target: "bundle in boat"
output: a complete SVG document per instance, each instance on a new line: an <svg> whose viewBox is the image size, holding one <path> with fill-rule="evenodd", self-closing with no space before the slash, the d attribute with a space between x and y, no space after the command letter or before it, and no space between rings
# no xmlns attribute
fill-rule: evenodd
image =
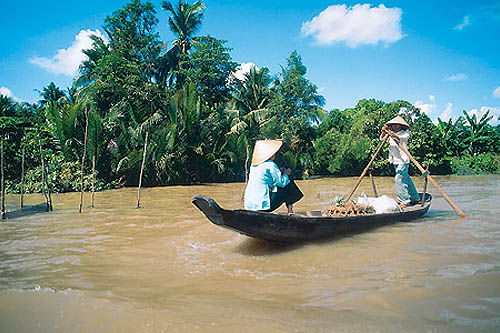
<svg viewBox="0 0 500 333"><path fill-rule="evenodd" d="M365 204L361 204L353 202L344 203L342 198L336 198L329 208L321 214L324 216L333 217L352 216L373 214L376 212L373 206Z"/></svg>

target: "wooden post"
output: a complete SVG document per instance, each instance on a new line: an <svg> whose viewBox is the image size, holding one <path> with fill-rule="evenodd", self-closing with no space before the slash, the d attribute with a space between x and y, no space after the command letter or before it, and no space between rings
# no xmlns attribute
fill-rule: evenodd
<svg viewBox="0 0 500 333"><path fill-rule="evenodd" d="M249 152L249 148L247 143L246 151L245 168L245 183L242 190L240 197L240 207L243 207L244 195L248 181L248 168Z"/></svg>
<svg viewBox="0 0 500 333"><path fill-rule="evenodd" d="M6 218L5 205L5 196L4 175L4 139L2 136L1 140L0 163L1 178L0 180L1 186L1 219L5 219Z"/></svg>
<svg viewBox="0 0 500 333"><path fill-rule="evenodd" d="M453 202L448 196L439 186L430 175L427 175L428 180L430 181L433 186L437 189L450 205L456 212L458 215L464 218L467 217L463 211L453 203ZM421 166L419 162L414 159L407 149L398 142L397 143L399 147L410 159L417 167L422 173L425 173L425 169Z"/></svg>
<svg viewBox="0 0 500 333"><path fill-rule="evenodd" d="M375 198L376 197L378 197L377 189L376 188L373 175L372 174L371 169L369 172L369 175L371 182Z"/></svg>
<svg viewBox="0 0 500 333"><path fill-rule="evenodd" d="M383 140L381 144L379 146L377 150L367 165L358 179L356 183L344 201L345 202L347 203L350 199L357 188L366 174L371 165L383 146L388 139L389 135L386 135Z"/></svg>
<svg viewBox="0 0 500 333"><path fill-rule="evenodd" d="M84 133L84 150L82 156L81 165L80 186L80 196L79 213L83 212L82 211L83 203L83 182L84 164L86 156L87 148L88 118L88 112L86 107L85 109L85 117L86 119Z"/></svg>
<svg viewBox="0 0 500 333"><path fill-rule="evenodd" d="M25 154L25 148L23 145L22 151L21 170L21 175L20 194L20 209L23 209L24 205L24 172Z"/></svg>
<svg viewBox="0 0 500 333"><path fill-rule="evenodd" d="M51 197L50 186L49 188L48 177L49 173L48 166L45 166L44 159L43 151L42 149L41 140L39 140L40 142L40 151L42 163L42 167L45 175L47 175L44 178L46 189L47 197L46 195L47 201L47 211L53 211L53 209Z"/></svg>
<svg viewBox="0 0 500 333"><path fill-rule="evenodd" d="M247 183L248 179L248 168L249 152L249 148L247 144L246 151L245 168L245 183Z"/></svg>
<svg viewBox="0 0 500 333"><path fill-rule="evenodd" d="M425 178L424 185L423 194L421 202L421 206L423 207L425 203L425 198L427 190L428 184L428 173L427 175L428 170L428 166L427 164L425 171L424 176L425 174Z"/></svg>
<svg viewBox="0 0 500 333"><path fill-rule="evenodd" d="M95 199L95 167L96 163L95 158L95 152L92 159L92 188L91 203L91 207L93 208L96 206L94 205Z"/></svg>
<svg viewBox="0 0 500 333"><path fill-rule="evenodd" d="M42 171L41 174L42 178L41 182L42 188L42 192L46 200L46 207L47 213L50 209L49 200L49 198L45 190L45 183L46 185L45 176L45 166L43 153L41 141L39 138L39 146L41 162Z"/></svg>
<svg viewBox="0 0 500 333"><path fill-rule="evenodd" d="M140 193L142 182L143 171L144 169L146 156L148 139L148 132L146 132L145 139L145 141L143 151L143 155L141 167L140 172L138 190L138 199L136 209L139 209L140 207Z"/></svg>

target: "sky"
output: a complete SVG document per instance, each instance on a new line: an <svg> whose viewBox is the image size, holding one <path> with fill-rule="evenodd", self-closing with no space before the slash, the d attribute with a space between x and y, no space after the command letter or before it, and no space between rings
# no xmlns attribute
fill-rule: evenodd
<svg viewBox="0 0 500 333"><path fill-rule="evenodd" d="M500 113L500 0L452 1L385 1L359 2L355 1L237 0L205 0L205 15L198 35L209 35L228 42L233 60L241 64L241 70L266 67L274 74L278 74L293 50L297 51L308 71L306 76L326 99L325 110L353 108L360 99L373 99L387 102L405 100L417 106L432 119L455 119L465 111L479 117L489 110L494 117L490 123L497 124ZM103 26L105 18L124 6L128 1L109 0L65 1L52 0L48 2L30 1L3 1L0 14L0 29L3 33L0 49L0 94L11 97L16 101L37 102L41 90L52 81L63 90L70 87L84 56L80 50L91 47L90 34L105 36ZM159 22L157 29L162 40L171 44L175 37L168 29L168 13L161 8L161 1L153 0Z"/></svg>

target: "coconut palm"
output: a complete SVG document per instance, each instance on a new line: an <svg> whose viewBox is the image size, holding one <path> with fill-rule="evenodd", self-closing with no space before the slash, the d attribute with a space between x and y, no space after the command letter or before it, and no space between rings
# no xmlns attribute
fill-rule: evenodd
<svg viewBox="0 0 500 333"><path fill-rule="evenodd" d="M41 101L40 99L40 104L43 106L47 104L47 103L54 102L58 104L60 104L62 98L65 98L66 96L63 90L59 89L52 81L47 87L44 87L40 93Z"/></svg>
<svg viewBox="0 0 500 333"><path fill-rule="evenodd" d="M0 116L11 116L15 115L16 111L16 104L12 98L5 96L0 94Z"/></svg>
<svg viewBox="0 0 500 333"><path fill-rule="evenodd" d="M186 1L179 0L179 4L175 7L168 1L163 1L162 8L171 13L171 17L169 17L169 25L170 29L177 37L172 46L165 54L158 59L158 78L160 82L166 82L168 77L170 85L175 80L182 84L183 79L179 73L175 79L171 73L184 68L183 63L186 59L188 53L194 41L193 34L197 32L200 27L204 13L205 6L202 2L197 1L191 5Z"/></svg>
<svg viewBox="0 0 500 333"><path fill-rule="evenodd" d="M200 28L202 19L204 14L205 5L201 1L197 1L190 6L187 1L180 0L176 8L168 1L162 1L162 8L168 11L173 15L169 19L169 27L172 32L177 35L177 39L172 43L178 47L182 54L186 54L191 47L193 34Z"/></svg>
<svg viewBox="0 0 500 333"><path fill-rule="evenodd" d="M271 98L272 91L269 87L271 83L271 77L268 69L265 67L261 69L256 69L254 66L250 71L244 74L244 79L240 80L236 78L233 78L234 98L236 108L246 113L256 110L266 108Z"/></svg>

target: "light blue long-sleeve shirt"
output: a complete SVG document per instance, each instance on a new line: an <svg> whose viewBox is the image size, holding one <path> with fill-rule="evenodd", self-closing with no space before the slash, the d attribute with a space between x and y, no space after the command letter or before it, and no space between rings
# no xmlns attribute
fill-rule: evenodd
<svg viewBox="0 0 500 333"><path fill-rule="evenodd" d="M290 181L287 175L282 173L274 161L269 160L256 166L251 166L249 176L249 178L245 193L245 209L250 210L265 210L270 209L270 190L273 192L277 191L277 187L284 187L289 184Z"/></svg>

